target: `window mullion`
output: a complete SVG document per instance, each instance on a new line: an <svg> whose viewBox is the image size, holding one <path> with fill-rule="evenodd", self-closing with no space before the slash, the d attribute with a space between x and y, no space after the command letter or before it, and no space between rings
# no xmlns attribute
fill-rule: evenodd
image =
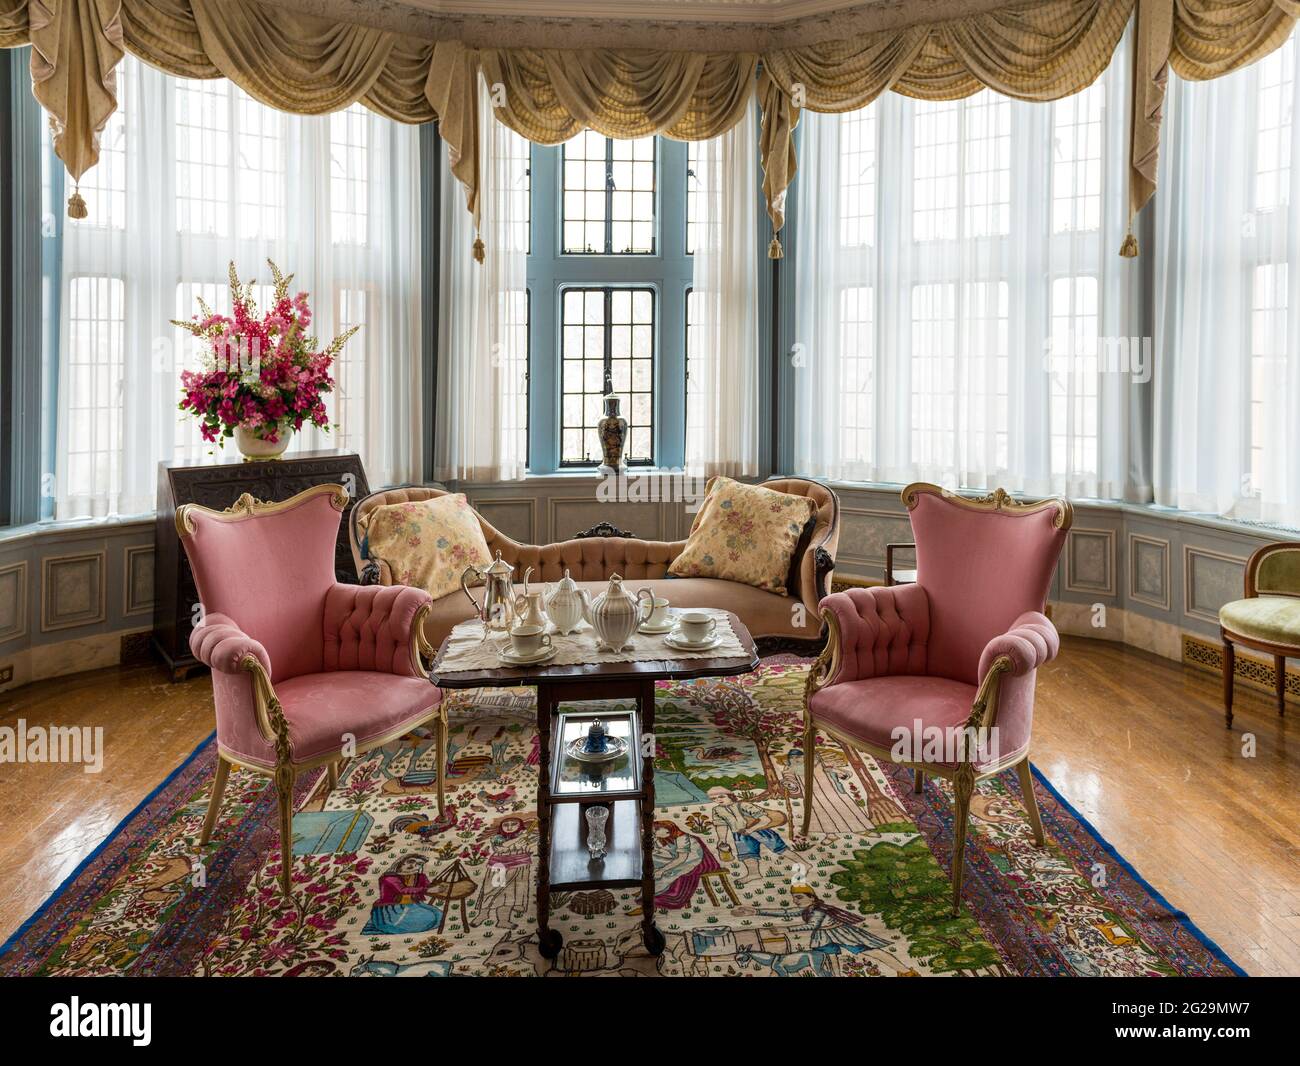
<svg viewBox="0 0 1300 1066"><path fill-rule="evenodd" d="M604 298L603 363L603 396L608 396L613 392L612 373L612 288L606 287L603 291Z"/></svg>
<svg viewBox="0 0 1300 1066"><path fill-rule="evenodd" d="M612 223L614 186L613 179L613 138L606 138L605 147L606 154L605 163L605 177L604 248L605 254L612 254Z"/></svg>

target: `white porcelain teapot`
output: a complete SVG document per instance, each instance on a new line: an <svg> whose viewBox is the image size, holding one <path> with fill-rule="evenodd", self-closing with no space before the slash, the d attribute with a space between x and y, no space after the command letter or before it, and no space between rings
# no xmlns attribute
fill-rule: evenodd
<svg viewBox="0 0 1300 1066"><path fill-rule="evenodd" d="M573 632L585 618L586 605L581 591L566 569L561 580L548 587L543 601L547 615L560 633L566 634Z"/></svg>
<svg viewBox="0 0 1300 1066"><path fill-rule="evenodd" d="M629 647L632 634L653 613L654 597L651 589L643 587L634 596L624 589L622 576L616 574L610 577L608 588L592 602L586 590L579 590L584 606L584 618L593 627L599 640L598 649L618 651Z"/></svg>

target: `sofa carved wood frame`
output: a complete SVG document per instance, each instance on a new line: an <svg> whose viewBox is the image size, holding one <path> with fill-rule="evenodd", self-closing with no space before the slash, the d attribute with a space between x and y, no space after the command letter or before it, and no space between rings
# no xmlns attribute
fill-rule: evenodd
<svg viewBox="0 0 1300 1066"><path fill-rule="evenodd" d="M200 835L199 849L207 847L218 817L230 768L234 766L273 778L277 793L281 855L280 884L285 895L291 895L293 794L296 780L302 773L325 766L329 789L336 788L343 762L393 742L421 725L433 724L438 771L436 783L439 816L445 809L445 776L448 724L440 693L431 684L431 669L436 653L424 637L424 621L431 607L426 601L415 613L410 626L409 649L411 676L429 682L431 703L426 713L414 718L405 718L399 726L384 733L337 744L335 749L307 759L295 760L289 722L263 659L251 651L237 656L237 670L248 675L257 732L263 741L274 748L274 764L266 764L243 757L223 747L218 736L218 758L209 802ZM229 509L219 511L196 504L183 505L175 511L175 526L187 552L191 552L199 515L225 525L288 512L315 498L328 495L332 508L341 515L350 499L341 485L322 483L281 502L263 502L245 492ZM206 616L194 632L197 639L210 619ZM236 632L235 636L256 645L251 639ZM218 663L206 662L216 673Z"/></svg>
<svg viewBox="0 0 1300 1066"><path fill-rule="evenodd" d="M1238 604L1262 597L1289 597L1295 601L1294 615L1300 616L1300 542L1275 542L1260 547L1248 558L1244 578L1244 597ZM1239 644L1272 655L1275 669L1275 696L1278 715L1285 715L1287 678L1286 663L1288 657L1300 657L1300 642L1288 643L1268 639L1236 630L1224 618L1234 605L1228 603L1221 611L1220 634L1223 646L1222 661L1223 695L1226 728L1232 726L1235 664L1235 645Z"/></svg>
<svg viewBox="0 0 1300 1066"><path fill-rule="evenodd" d="M964 866L964 849L970 805L976 784L1014 767L1018 774L1025 810L1037 846L1044 845L1044 833L1033 789L1027 732L1023 743L1005 755L978 764L971 744L962 745L956 763L901 759L892 748L857 737L814 716L813 697L836 681L844 664L844 637L838 615L823 602L820 614L828 634L824 648L810 669L804 691L804 804L802 835L809 836L815 799L817 738L818 731L847 746L913 769L914 792L922 792L927 774L951 781L954 795L954 847L951 874L953 914L959 916ZM999 640L1013 639L1020 644L1016 656L1001 653L992 658L979 678L961 734L967 738L983 736L998 725L1000 700L1006 678L1029 675L1031 709L1033 676L1036 666L1056 655L1055 632L1047 618L1040 614L1035 621L1022 625L1023 618L986 646L984 659ZM911 513L922 495L936 496L960 511L993 514L1019 519L1048 512L1055 542L1047 582L1043 583L1037 609L1040 613L1060 549L1074 516L1071 502L1059 496L1038 501L1018 501L1001 488L982 498L963 497L935 485L917 482L904 488L900 497ZM877 587L858 591L887 599L917 585ZM1041 635L1049 637L1044 651Z"/></svg>

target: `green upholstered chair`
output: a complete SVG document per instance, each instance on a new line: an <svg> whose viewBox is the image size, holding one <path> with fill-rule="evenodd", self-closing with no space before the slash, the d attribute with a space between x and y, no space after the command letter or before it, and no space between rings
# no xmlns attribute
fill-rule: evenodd
<svg viewBox="0 0 1300 1066"><path fill-rule="evenodd" d="M1276 698L1279 714L1285 714L1286 659L1300 656L1300 542L1280 542L1267 545L1254 552L1246 564L1244 598L1222 605L1219 614L1221 636L1223 643L1223 681L1226 725L1232 724L1234 646L1238 644L1273 655L1276 675Z"/></svg>

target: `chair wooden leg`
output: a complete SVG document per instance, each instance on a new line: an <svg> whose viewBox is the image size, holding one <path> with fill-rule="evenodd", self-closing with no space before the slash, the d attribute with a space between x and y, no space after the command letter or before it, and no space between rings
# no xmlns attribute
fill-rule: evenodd
<svg viewBox="0 0 1300 1066"><path fill-rule="evenodd" d="M209 803L202 829L199 842L200 849L207 846L219 812L229 772L230 765L224 758L219 755L215 771Z"/></svg>
<svg viewBox="0 0 1300 1066"><path fill-rule="evenodd" d="M337 788L342 760L340 759L327 765L326 775L327 777L327 787L330 792Z"/></svg>
<svg viewBox="0 0 1300 1066"><path fill-rule="evenodd" d="M437 782L437 797L438 811L440 816L445 812L445 783L448 770L447 766L448 722L445 708L441 708L435 726L435 736L436 756L438 765Z"/></svg>
<svg viewBox="0 0 1300 1066"><path fill-rule="evenodd" d="M970 764L962 764L954 780L954 849L952 863L953 917L960 916L961 896L964 868L964 850L967 832L967 823L970 803L974 788L974 771Z"/></svg>
<svg viewBox="0 0 1300 1066"><path fill-rule="evenodd" d="M1225 713L1225 723L1227 727L1231 728L1233 717L1233 702L1235 650L1233 644L1224 638L1222 654L1223 678L1223 698Z"/></svg>
<svg viewBox="0 0 1300 1066"><path fill-rule="evenodd" d="M1025 810L1033 832L1035 843L1040 847L1044 845L1045 838L1039 810L1034 792L1031 767L1028 757L1019 763L1017 767Z"/></svg>
<svg viewBox="0 0 1300 1066"><path fill-rule="evenodd" d="M815 778L815 753L816 729L810 713L806 708L803 742L804 748L804 805L802 835L806 838L810 832L812 811L814 800Z"/></svg>
<svg viewBox="0 0 1300 1066"><path fill-rule="evenodd" d="M1284 716L1286 706L1285 702L1286 688L1286 655L1274 655L1276 696L1278 712L1280 716Z"/></svg>
<svg viewBox="0 0 1300 1066"><path fill-rule="evenodd" d="M286 896L291 895L292 851L293 841L292 837L293 793L294 774L292 768L283 765L276 771L276 784L278 796L281 855L281 871L280 880L282 891Z"/></svg>
<svg viewBox="0 0 1300 1066"><path fill-rule="evenodd" d="M923 794L925 778L923 771L918 768L914 768L913 773L914 780L913 783L913 792L917 794Z"/></svg>

